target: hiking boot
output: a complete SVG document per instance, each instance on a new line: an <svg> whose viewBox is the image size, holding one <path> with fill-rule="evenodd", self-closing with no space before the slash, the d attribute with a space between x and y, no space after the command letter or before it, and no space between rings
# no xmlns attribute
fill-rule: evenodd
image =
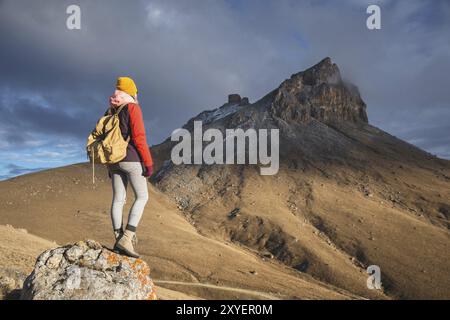
<svg viewBox="0 0 450 320"><path fill-rule="evenodd" d="M133 247L136 247L138 243L138 239L136 233L134 233L132 240Z"/></svg>
<svg viewBox="0 0 450 320"><path fill-rule="evenodd" d="M132 241L135 234L135 232L131 231L127 229L128 230L125 230L122 236L116 243L114 248L116 249L121 253L134 258L139 258L139 253L135 252Z"/></svg>
<svg viewBox="0 0 450 320"><path fill-rule="evenodd" d="M123 230L121 229L117 229L119 230L114 230L115 238L116 242L118 241L123 234ZM136 247L138 243L138 238L136 234L137 233L135 233L132 239L132 243L134 247Z"/></svg>
<svg viewBox="0 0 450 320"><path fill-rule="evenodd" d="M115 239L116 243L117 243L119 239L123 236L123 229L121 228L119 229L115 229L114 232ZM138 243L138 238L136 234L137 233L135 233L132 239L133 248L134 247L136 247ZM112 251L118 253L119 251L119 249L118 251L115 245Z"/></svg>
<svg viewBox="0 0 450 320"><path fill-rule="evenodd" d="M121 227L120 229L116 229L114 230L115 244L112 251L116 253L121 253L118 251L120 250L116 248L117 243L119 240L123 235L123 230Z"/></svg>
<svg viewBox="0 0 450 320"><path fill-rule="evenodd" d="M117 242L122 236L123 235L123 231L122 228L120 229L114 230L115 241Z"/></svg>

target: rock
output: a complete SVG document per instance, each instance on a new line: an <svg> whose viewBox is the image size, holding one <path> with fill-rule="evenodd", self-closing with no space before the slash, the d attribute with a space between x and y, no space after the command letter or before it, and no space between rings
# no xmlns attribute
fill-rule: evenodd
<svg viewBox="0 0 450 320"><path fill-rule="evenodd" d="M241 102L241 98L239 94L232 94L228 95L228 103L231 104L240 104Z"/></svg>
<svg viewBox="0 0 450 320"><path fill-rule="evenodd" d="M143 260L131 258L114 253L97 242L91 240L87 240L45 251L38 257L33 271L25 280L20 299L25 300L69 300L73 299L80 300L155 300L156 296L153 282L149 276L150 270L148 266Z"/></svg>
<svg viewBox="0 0 450 320"><path fill-rule="evenodd" d="M263 258L272 259L274 259L274 255L272 253L268 252L263 252L265 253L262 253Z"/></svg>
<svg viewBox="0 0 450 320"><path fill-rule="evenodd" d="M360 188L363 193L365 197L373 197L373 195L370 191L368 187L363 185L363 186L360 187Z"/></svg>
<svg viewBox="0 0 450 320"><path fill-rule="evenodd" d="M228 218L230 219L234 219L239 213L240 212L240 208L236 208L234 209L228 214Z"/></svg>
<svg viewBox="0 0 450 320"><path fill-rule="evenodd" d="M313 119L326 123L331 123L344 121L353 122L360 122L367 123L366 105L361 98L357 87L342 80L339 69L336 64L332 63L331 58L326 58L320 62L306 70L293 75L287 80L282 83L278 89L274 92L275 98L272 104L271 114L289 123L307 122Z"/></svg>
<svg viewBox="0 0 450 320"><path fill-rule="evenodd" d="M0 300L19 299L22 286L25 279L27 276L20 271L14 269L8 268L0 268Z"/></svg>
<svg viewBox="0 0 450 320"><path fill-rule="evenodd" d="M241 100L240 104L238 105L243 106L245 106L250 104L249 102L249 98L247 97L243 97Z"/></svg>

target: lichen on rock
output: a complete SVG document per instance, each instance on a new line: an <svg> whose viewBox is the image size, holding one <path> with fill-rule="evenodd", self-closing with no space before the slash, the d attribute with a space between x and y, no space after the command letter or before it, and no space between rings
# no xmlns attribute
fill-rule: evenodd
<svg viewBox="0 0 450 320"><path fill-rule="evenodd" d="M89 300L156 300L156 295L154 285L150 277L150 268L143 260L131 258L117 254L104 247L100 243L88 240L45 251L37 259L34 270L25 281L21 295L21 299L45 300L68 300L72 299Z"/></svg>

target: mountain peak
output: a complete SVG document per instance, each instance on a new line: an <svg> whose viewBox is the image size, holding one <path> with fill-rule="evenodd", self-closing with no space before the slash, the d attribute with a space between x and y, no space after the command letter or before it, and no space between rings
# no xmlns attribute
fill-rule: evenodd
<svg viewBox="0 0 450 320"><path fill-rule="evenodd" d="M271 106L272 115L278 117L287 122L303 122L311 120L312 118L326 123L346 121L355 122L368 122L366 111L366 105L362 99L356 86L342 80L338 66L328 57L315 65L303 71L292 75L291 78L283 82L275 92L275 97Z"/></svg>
<svg viewBox="0 0 450 320"><path fill-rule="evenodd" d="M313 69L329 68L335 66L337 65L333 63L331 58L330 57L326 57L311 67L306 70Z"/></svg>
<svg viewBox="0 0 450 320"><path fill-rule="evenodd" d="M300 76L305 84L313 86L324 82L332 84L338 84L342 82L342 80L338 66L332 62L331 58L327 57L318 63L311 67L303 71L298 73L291 76L291 79L296 79Z"/></svg>

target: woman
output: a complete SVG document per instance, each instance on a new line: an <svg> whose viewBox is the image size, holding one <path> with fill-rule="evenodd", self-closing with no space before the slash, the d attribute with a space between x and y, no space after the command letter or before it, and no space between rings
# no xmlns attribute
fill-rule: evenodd
<svg viewBox="0 0 450 320"><path fill-rule="evenodd" d="M133 243L134 242L136 230L148 200L147 177L150 177L152 173L152 157L146 139L146 134L141 109L137 101L137 95L138 91L133 79L126 77L119 77L117 81L115 93L110 97L110 108L118 108L125 105L119 113L120 125L121 134L126 141L130 137L126 157L118 163L108 166L109 174L112 180L113 197L111 211L111 216L116 240L114 250L132 257L139 257L139 254L135 251ZM123 230L122 212L126 199L126 191L128 183L130 183L135 195L135 200L130 210L127 224L125 230Z"/></svg>

